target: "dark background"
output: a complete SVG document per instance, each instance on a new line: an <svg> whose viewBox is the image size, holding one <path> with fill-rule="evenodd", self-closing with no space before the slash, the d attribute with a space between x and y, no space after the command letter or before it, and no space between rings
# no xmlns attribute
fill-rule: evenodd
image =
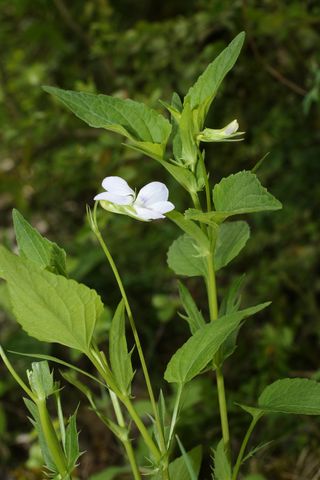
<svg viewBox="0 0 320 480"><path fill-rule="evenodd" d="M189 206L186 195L158 164L123 147L121 137L87 127L40 89L43 84L133 98L160 110L159 98L169 101L174 90L183 95L204 69L239 31L246 30L246 44L236 65L225 81L207 119L206 127L220 128L236 117L246 134L244 143L208 146L206 158L213 181L238 170L252 168L266 153L270 152L257 173L261 180L284 204L283 211L249 217L252 236L242 256L217 276L220 295L236 275L247 272L243 306L272 299L272 307L247 323L241 334L239 347L225 367L234 448L239 448L239 441L249 420L233 402L253 403L265 385L282 376L302 376L320 378L319 278L320 134L319 106L320 74L320 6L318 1L173 0L154 3L150 0L87 0L13 0L0 2L0 181L1 241L11 248L14 244L10 210L17 207L35 227L65 248L69 255L69 270L73 277L97 289L108 306L101 329L105 333L110 323L110 313L120 299L113 279L86 223L85 208L99 189L101 180L107 175L121 175L138 188L152 180L166 181L171 191L171 199L181 211ZM170 400L172 392L161 380L167 360L189 335L186 326L176 313L179 308L176 279L166 264L166 251L179 232L168 221L145 224L124 217L108 215L108 224L104 232L126 284L155 384L164 388ZM248 472L262 474L267 479L319 480L320 424L317 419L302 417L270 417L259 425L253 438L253 447L263 441L275 440L246 464ZM39 472L38 448L21 399L21 392L0 365L0 476L22 480L42 478ZM192 382L178 432L188 448L201 443L205 447L204 477L208 478L210 448L219 440L220 432L213 380L208 376ZM81 462L81 478L112 465L121 465L121 450L115 440L100 425L82 400L79 417L82 447L88 450ZM1 343L10 350L49 352L70 360L70 355L62 347L39 344L23 334L11 316L4 288L0 283L0 302L4 312L0 314ZM206 315L205 292L200 280L190 279L186 283ZM66 413L77 405L76 393L67 386L63 394ZM145 393L141 375L137 372L135 394L143 409ZM29 363L17 356L11 359L22 373ZM72 352L71 360L86 364Z"/></svg>

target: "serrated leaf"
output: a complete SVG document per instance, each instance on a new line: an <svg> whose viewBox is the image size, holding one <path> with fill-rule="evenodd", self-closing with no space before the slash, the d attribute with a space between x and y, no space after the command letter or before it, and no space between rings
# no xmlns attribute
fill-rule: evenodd
<svg viewBox="0 0 320 480"><path fill-rule="evenodd" d="M131 357L127 347L125 327L125 307L123 299L119 304L114 315L111 326L110 331L109 349L111 369L118 387L122 393L126 395L130 393L130 387L134 374L131 362Z"/></svg>
<svg viewBox="0 0 320 480"><path fill-rule="evenodd" d="M189 324L192 335L200 328L202 328L206 323L203 317L201 311L197 307L195 302L187 288L180 282L178 282L179 292L181 301L184 308L186 312L187 316L183 316Z"/></svg>
<svg viewBox="0 0 320 480"><path fill-rule="evenodd" d="M65 446L65 452L68 464L68 470L72 472L72 471L76 466L79 458L81 454L80 454L77 428L76 419L77 412L69 417L68 424L66 429Z"/></svg>
<svg viewBox="0 0 320 480"><path fill-rule="evenodd" d="M190 475L183 455L173 460L169 465L169 474L171 479L178 480L185 480L190 479ZM202 458L202 446L198 446L186 453L192 466L193 471L197 478L198 478L200 470Z"/></svg>
<svg viewBox="0 0 320 480"><path fill-rule="evenodd" d="M203 257L201 257L195 245L195 241L188 235L182 235L175 240L170 247L167 254L167 259L168 265L176 274L190 277L197 276L205 276L207 271L205 261Z"/></svg>
<svg viewBox="0 0 320 480"><path fill-rule="evenodd" d="M197 110L197 119L199 130L201 130L207 113L213 100L217 93L218 89L226 75L233 67L240 53L244 40L245 36L244 32L240 32L232 41L220 54L206 69L200 76L194 85L189 90L184 100L184 104L189 103L192 110Z"/></svg>
<svg viewBox="0 0 320 480"><path fill-rule="evenodd" d="M232 475L230 463L225 452L223 440L221 440L218 444L216 449L214 453L214 480L231 480Z"/></svg>
<svg viewBox="0 0 320 480"><path fill-rule="evenodd" d="M245 246L250 236L250 229L247 223L243 221L238 221L234 222L228 222L224 223L219 226L216 244L214 259L215 270L218 271L233 260Z"/></svg>
<svg viewBox="0 0 320 480"><path fill-rule="evenodd" d="M27 333L41 341L52 343L59 343L83 352L88 353L91 340L96 321L103 310L103 305L97 293L84 285L77 282L41 269L32 261L21 259L0 245L0 277L6 279L14 314L18 322Z"/></svg>
<svg viewBox="0 0 320 480"><path fill-rule="evenodd" d="M163 152L171 131L171 125L164 117L154 110L141 103L128 99L123 99L100 94L96 94L83 92L76 92L47 86L43 89L54 96L70 109L75 115L92 127L99 128L103 128L123 135L145 150L148 151L154 144L158 145L157 153L162 156Z"/></svg>
<svg viewBox="0 0 320 480"><path fill-rule="evenodd" d="M195 334L181 347L177 351L170 360L164 375L165 380L171 383L179 383L183 384L191 380L201 372L213 359L221 346L232 332L238 328L243 319L260 311L264 308L269 305L269 302L245 309L223 317L197 330Z"/></svg>
<svg viewBox="0 0 320 480"><path fill-rule="evenodd" d="M271 210L277 210L283 207L281 203L262 186L256 175L249 171L242 171L222 179L219 183L215 185L213 192L214 203L217 213L226 218L233 215ZM214 217L215 212L212 212Z"/></svg>
<svg viewBox="0 0 320 480"><path fill-rule="evenodd" d="M258 402L258 408L265 413L277 412L291 414L320 415L320 383L312 380L299 378L290 379L286 378L277 381L266 387L260 396Z"/></svg>
<svg viewBox="0 0 320 480"><path fill-rule="evenodd" d="M55 243L50 241L44 237L34 228L29 224L18 210L13 209L12 215L16 239L17 241L20 256L28 259L36 263L42 268L46 268L52 271L52 272L66 276L66 252Z"/></svg>

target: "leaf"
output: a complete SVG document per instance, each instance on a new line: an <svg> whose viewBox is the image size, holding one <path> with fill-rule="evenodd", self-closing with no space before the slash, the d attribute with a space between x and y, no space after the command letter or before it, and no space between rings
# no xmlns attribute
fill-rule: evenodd
<svg viewBox="0 0 320 480"><path fill-rule="evenodd" d="M232 473L231 470L230 461L229 463L224 447L223 439L218 444L216 449L214 453L214 480L231 480Z"/></svg>
<svg viewBox="0 0 320 480"><path fill-rule="evenodd" d="M141 103L128 99L123 99L105 95L65 90L53 87L45 86L43 89L54 96L70 109L75 115L92 127L99 128L103 128L123 135L138 145L146 150L150 150L152 144L158 144L158 153L162 156L165 147L171 131L171 125L164 117L154 110Z"/></svg>
<svg viewBox="0 0 320 480"><path fill-rule="evenodd" d="M247 223L243 221L238 221L234 222L229 222L221 224L219 227L216 245L214 260L215 270L218 271L233 260L245 246L250 236L250 229Z"/></svg>
<svg viewBox="0 0 320 480"><path fill-rule="evenodd" d="M195 242L189 235L182 235L175 240L170 247L167 254L167 262L169 266L176 274L190 277L197 276L206 276L207 270L204 259L196 249Z"/></svg>
<svg viewBox="0 0 320 480"><path fill-rule="evenodd" d="M179 122L179 134L181 142L181 158L178 159L184 165L194 171L194 166L196 165L198 156L198 149L195 140L194 132L192 112L188 101L184 106Z"/></svg>
<svg viewBox="0 0 320 480"><path fill-rule="evenodd" d="M208 238L198 225L197 225L192 221L185 218L183 214L175 210L166 214L167 218L168 218L178 225L180 229L190 236L194 240L195 240L199 247L202 256L207 256L210 252L210 243Z"/></svg>
<svg viewBox="0 0 320 480"><path fill-rule="evenodd" d="M83 352L88 353L91 340L96 321L102 312L103 306L100 298L96 292L83 285L59 275L41 269L31 261L24 260L0 246L0 276L6 280L14 313L19 323L26 332L39 340L51 343L59 343Z"/></svg>
<svg viewBox="0 0 320 480"><path fill-rule="evenodd" d="M45 399L49 396L54 392L54 387L53 374L54 373L50 372L49 366L47 361L43 361L39 362L32 362L32 370L28 372L28 378L32 391L36 394L37 398Z"/></svg>
<svg viewBox="0 0 320 480"><path fill-rule="evenodd" d="M240 292L243 286L245 278L245 274L242 275L235 278L231 284L228 290L221 303L219 310L219 315L221 316L230 313L232 313L239 310L241 298Z"/></svg>
<svg viewBox="0 0 320 480"><path fill-rule="evenodd" d="M39 232L29 224L18 210L13 209L12 215L13 219L14 228L20 256L28 259L36 263L42 268L46 268L52 271L52 272L66 276L66 252L56 244L41 236Z"/></svg>
<svg viewBox="0 0 320 480"><path fill-rule="evenodd" d="M220 212L214 211L208 212L204 212L200 210L191 208L186 210L185 215L186 218L192 220L198 221L216 228L218 224L222 222L227 218L225 212Z"/></svg>
<svg viewBox="0 0 320 480"><path fill-rule="evenodd" d="M320 415L320 383L312 380L299 378L290 379L286 378L277 381L266 387L260 396L258 402L258 408L265 413L277 412L289 414Z"/></svg>
<svg viewBox="0 0 320 480"><path fill-rule="evenodd" d="M131 355L128 351L126 339L125 324L125 307L123 299L119 304L114 315L111 326L110 333L109 348L111 369L114 375L117 385L122 393L126 395L130 393L130 387L134 374L131 362Z"/></svg>
<svg viewBox="0 0 320 480"><path fill-rule="evenodd" d="M69 417L68 424L66 429L65 448L65 452L68 464L69 471L72 471L76 466L79 458L81 454L79 450L79 446L78 435L76 420L77 410L74 414Z"/></svg>
<svg viewBox="0 0 320 480"><path fill-rule="evenodd" d="M178 480L186 480L191 478L189 472L188 468L187 468L184 456L183 455L173 460L169 465L169 475L171 479ZM193 471L197 478L199 476L202 458L202 446L198 446L186 453L186 454L192 467Z"/></svg>
<svg viewBox="0 0 320 480"><path fill-rule="evenodd" d="M188 316L182 316L188 323L190 327L191 333L194 334L199 328L203 327L206 323L201 313L198 309L195 302L187 288L180 282L178 282L179 291L181 302Z"/></svg>
<svg viewBox="0 0 320 480"><path fill-rule="evenodd" d="M170 383L174 382L183 384L191 380L201 372L213 359L220 347L232 332L238 328L243 319L260 311L271 303L267 302L262 304L239 311L229 315L224 316L213 322L197 330L195 334L181 347L177 351L170 360L164 375L165 380Z"/></svg>
<svg viewBox="0 0 320 480"><path fill-rule="evenodd" d="M212 102L216 95L219 87L227 74L233 67L240 53L244 40L245 36L244 32L240 32L232 41L206 69L189 90L184 100L184 105L190 103L191 110L197 109L197 115L199 130L201 130L203 126L204 120Z"/></svg>
<svg viewBox="0 0 320 480"><path fill-rule="evenodd" d="M220 183L216 184L213 191L214 203L216 210L226 218L233 215L270 210L277 210L283 207L281 203L262 186L255 174L249 171L242 171L222 179Z"/></svg>
<svg viewBox="0 0 320 480"><path fill-rule="evenodd" d="M130 467L124 466L111 466L98 473L95 474L89 477L89 480L113 480L117 478L118 479L120 474L126 474L126 473L130 474L131 470Z"/></svg>

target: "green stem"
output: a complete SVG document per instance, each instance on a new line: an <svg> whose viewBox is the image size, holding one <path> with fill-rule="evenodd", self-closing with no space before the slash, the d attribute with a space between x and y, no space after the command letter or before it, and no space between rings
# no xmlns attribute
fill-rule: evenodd
<svg viewBox="0 0 320 480"><path fill-rule="evenodd" d="M3 349L0 344L0 355L5 365L12 376L15 380L27 394L35 403L37 399L37 398L29 388L23 381L21 378L14 369L12 365L6 355Z"/></svg>
<svg viewBox="0 0 320 480"><path fill-rule="evenodd" d="M137 465L136 460L132 446L132 445L129 439L123 439L122 442L124 446L131 468L135 480L141 480L141 476ZM114 392L110 390L110 396L118 423L122 427L126 427L124 419L118 399Z"/></svg>
<svg viewBox="0 0 320 480"><path fill-rule="evenodd" d="M98 356L98 352L88 352L88 357L102 377L106 383L106 384L117 396L120 400L125 406L141 434L146 444L156 460L156 461L160 461L161 455L156 445L152 439L149 433L136 411L130 399L122 394L115 385L110 377L109 373L105 371L105 367L104 363Z"/></svg>
<svg viewBox="0 0 320 480"><path fill-rule="evenodd" d="M160 449L162 453L166 453L166 449L164 437L159 414L151 383L150 378L140 340L134 320L133 316L123 283L116 265L110 252L102 236L97 224L95 216L96 212L96 203L94 211L94 221L93 230L104 252L112 270L116 280L123 299L136 345L142 368L146 383L147 388L159 434L160 444Z"/></svg>
<svg viewBox="0 0 320 480"><path fill-rule="evenodd" d="M47 409L45 399L38 399L36 402L39 414L41 426L42 428L45 440L53 460L59 472L63 479L65 479L67 472L67 461L64 453L58 439L50 417Z"/></svg>
<svg viewBox="0 0 320 480"><path fill-rule="evenodd" d="M216 361L216 380L217 384L219 408L223 441L225 450L229 458L231 458L230 443L230 437L228 417L226 398L223 373L218 361ZM217 292L213 254L211 253L207 258L207 265L208 273L206 282L210 316L210 321L214 321L218 319L218 309ZM210 189L207 177L205 173L206 183L206 188L207 206L211 206L210 195ZM201 205L197 194L191 194L195 207L201 209ZM203 229L205 225L201 225ZM219 360L218 355L216 360ZM203 161L202 154L201 157Z"/></svg>
<svg viewBox="0 0 320 480"><path fill-rule="evenodd" d="M172 439L174 434L175 428L177 421L182 393L184 384L179 384L177 393L173 412L168 439L167 449L169 450Z"/></svg>
<svg viewBox="0 0 320 480"><path fill-rule="evenodd" d="M261 417L263 415L258 415L253 417L248 429L243 440L237 459L234 469L233 468L232 480L237 480L239 472L243 459L244 455L248 442L253 430L255 427L258 421Z"/></svg>

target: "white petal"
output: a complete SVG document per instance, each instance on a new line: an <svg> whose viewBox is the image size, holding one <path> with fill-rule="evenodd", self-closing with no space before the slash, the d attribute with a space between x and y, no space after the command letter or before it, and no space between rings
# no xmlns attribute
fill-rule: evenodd
<svg viewBox="0 0 320 480"><path fill-rule="evenodd" d="M94 200L104 200L113 203L117 205L130 205L132 204L134 199L133 195L119 195L112 193L108 192L104 192L99 194L94 197Z"/></svg>
<svg viewBox="0 0 320 480"><path fill-rule="evenodd" d="M150 209L134 205L136 206L134 206L136 213L137 211L137 217L142 220L146 221L158 219L162 218L166 218L159 212L157 212Z"/></svg>
<svg viewBox="0 0 320 480"><path fill-rule="evenodd" d="M151 182L143 187L138 193L136 201L139 205L143 206L148 207L158 202L167 201L169 193L166 185L161 182Z"/></svg>
<svg viewBox="0 0 320 480"><path fill-rule="evenodd" d="M116 193L114 194L121 195L134 195L135 193L130 187L126 181L120 177L116 176L110 176L105 178L102 182L102 184L103 188L109 192Z"/></svg>
<svg viewBox="0 0 320 480"><path fill-rule="evenodd" d="M163 202L158 202L152 205L152 209L153 211L158 212L162 214L172 211L175 207L171 202L167 201L161 201Z"/></svg>
<svg viewBox="0 0 320 480"><path fill-rule="evenodd" d="M223 130L223 133L226 135L230 135L234 133L239 129L239 125L237 120L234 120L226 126Z"/></svg>

